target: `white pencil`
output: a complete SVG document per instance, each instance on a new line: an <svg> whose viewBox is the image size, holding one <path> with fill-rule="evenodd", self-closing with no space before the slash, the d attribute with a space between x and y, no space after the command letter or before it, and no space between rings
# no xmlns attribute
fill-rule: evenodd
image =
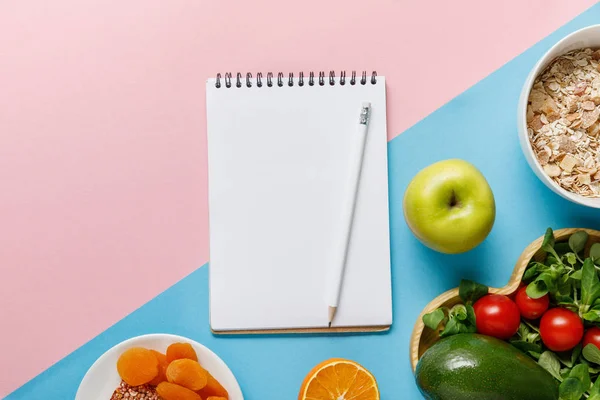
<svg viewBox="0 0 600 400"><path fill-rule="evenodd" d="M338 307L344 273L346 265L348 251L354 217L354 213L363 161L367 133L371 108L370 102L363 102L361 108L356 135L356 141L350 163L349 178L347 188L346 202L343 206L341 215L343 226L337 251L338 257L332 268L328 299L328 304L329 326L330 328L334 318Z"/></svg>

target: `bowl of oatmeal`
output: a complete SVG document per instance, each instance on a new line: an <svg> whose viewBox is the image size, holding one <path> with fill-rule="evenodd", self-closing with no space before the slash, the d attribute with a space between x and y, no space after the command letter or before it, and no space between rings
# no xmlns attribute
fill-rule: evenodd
<svg viewBox="0 0 600 400"><path fill-rule="evenodd" d="M557 43L539 60L527 78L520 97L517 120L521 147L530 166L542 182L557 194L573 202L593 208L600 208L600 25L595 25L574 32Z"/></svg>

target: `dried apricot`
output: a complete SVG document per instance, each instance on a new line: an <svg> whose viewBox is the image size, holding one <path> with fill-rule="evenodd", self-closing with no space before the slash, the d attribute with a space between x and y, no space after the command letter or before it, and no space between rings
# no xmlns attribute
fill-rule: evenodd
<svg viewBox="0 0 600 400"><path fill-rule="evenodd" d="M166 370L168 366L168 363L165 355L159 352L154 350L149 350L154 354L157 359L159 363L159 371L157 376L153 380L148 383L151 385L156 386L162 382L167 381L166 374Z"/></svg>
<svg viewBox="0 0 600 400"><path fill-rule="evenodd" d="M167 349L166 355L168 363L170 363L175 360L182 359L188 359L198 361L197 355L195 351L191 345L187 343L172 343Z"/></svg>
<svg viewBox="0 0 600 400"><path fill-rule="evenodd" d="M229 400L225 397L211 396L207 398L205 399L207 400Z"/></svg>
<svg viewBox="0 0 600 400"><path fill-rule="evenodd" d="M217 399L223 399L228 400L229 396L227 390L208 372L208 378L206 386L202 389L197 392L204 399L214 397Z"/></svg>
<svg viewBox="0 0 600 400"><path fill-rule="evenodd" d="M149 350L142 348L131 348L122 353L117 362L117 370L121 378L128 384L132 386L137 386L145 384L151 381L158 375L159 369L159 362L154 354Z"/></svg>
<svg viewBox="0 0 600 400"><path fill-rule="evenodd" d="M167 382L162 382L157 386L156 390L159 396L164 400L202 400L201 396L191 390L185 388L176 384L171 383Z"/></svg>
<svg viewBox="0 0 600 400"><path fill-rule="evenodd" d="M195 391L202 389L207 385L208 379L208 373L205 369L201 367L199 363L195 361L187 359L181 359L171 362L167 368L166 375L169 382L174 383Z"/></svg>

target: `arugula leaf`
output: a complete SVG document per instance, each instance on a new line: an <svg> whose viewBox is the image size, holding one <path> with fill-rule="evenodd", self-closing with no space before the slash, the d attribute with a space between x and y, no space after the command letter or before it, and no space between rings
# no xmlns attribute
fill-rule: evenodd
<svg viewBox="0 0 600 400"><path fill-rule="evenodd" d="M475 302L480 298L488 294L489 288L486 286L467 279L463 279L460 283L459 288L459 296L465 303L470 302Z"/></svg>
<svg viewBox="0 0 600 400"><path fill-rule="evenodd" d="M546 370L553 376L560 381L563 380L560 374L560 362L558 358L555 354L550 351L544 351L540 356L538 362L539 365Z"/></svg>
<svg viewBox="0 0 600 400"><path fill-rule="evenodd" d="M600 243L595 243L591 245L589 257L592 258L593 262L597 264L599 264L600 262Z"/></svg>
<svg viewBox="0 0 600 400"><path fill-rule="evenodd" d="M581 290L581 295L582 305L588 307L583 311L587 311L589 308L600 295L600 281L597 274L595 267L591 259L587 258L584 262L582 269Z"/></svg>
<svg viewBox="0 0 600 400"><path fill-rule="evenodd" d="M424 315L422 318L424 324L431 329L436 330L442 321L444 321L446 318L444 311L440 308L439 308L434 311L430 313Z"/></svg>
<svg viewBox="0 0 600 400"><path fill-rule="evenodd" d="M596 364L600 364L600 350L594 345L590 343L583 348L582 353L584 358L588 361Z"/></svg>
<svg viewBox="0 0 600 400"><path fill-rule="evenodd" d="M588 240L588 236L587 232L583 231L577 231L570 236L568 242L570 249L576 254L580 253L584 248Z"/></svg>
<svg viewBox="0 0 600 400"><path fill-rule="evenodd" d="M559 394L561 399L568 400L579 400L584 393L590 388L591 381L587 364L577 364L571 371L566 379L559 385Z"/></svg>

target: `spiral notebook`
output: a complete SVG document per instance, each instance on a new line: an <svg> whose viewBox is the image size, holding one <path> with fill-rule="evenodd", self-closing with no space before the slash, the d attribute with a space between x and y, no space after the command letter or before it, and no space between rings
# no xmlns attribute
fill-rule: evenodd
<svg viewBox="0 0 600 400"><path fill-rule="evenodd" d="M368 73L315 74L225 74L209 79L206 86L207 100L210 248L209 279L211 329L216 333L340 332L386 330L392 325L392 306L389 233L385 77ZM333 327L328 329L327 290L327 270L335 258L332 250L342 228L340 209L345 200L353 133L356 132L361 104L366 101L371 102L371 113L340 301Z"/></svg>

